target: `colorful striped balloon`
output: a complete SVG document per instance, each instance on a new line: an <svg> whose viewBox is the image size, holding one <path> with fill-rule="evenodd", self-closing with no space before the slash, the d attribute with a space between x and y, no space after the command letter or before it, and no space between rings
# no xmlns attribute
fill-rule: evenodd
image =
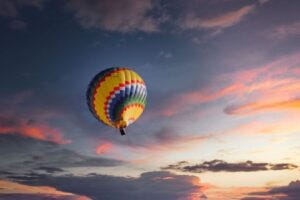
<svg viewBox="0 0 300 200"><path fill-rule="evenodd" d="M90 110L96 118L105 124L116 128L120 129L122 135L126 134L125 133L124 128L136 121L140 116L145 108L146 100L147 93L145 84L142 78L135 72L127 68L114 67L116 68L109 68L97 74L90 83L86 94L87 98L88 106Z"/></svg>

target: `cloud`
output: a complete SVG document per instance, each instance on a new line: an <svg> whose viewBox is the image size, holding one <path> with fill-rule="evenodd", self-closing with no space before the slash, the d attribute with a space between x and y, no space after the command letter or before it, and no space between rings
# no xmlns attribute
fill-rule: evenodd
<svg viewBox="0 0 300 200"><path fill-rule="evenodd" d="M161 150L165 149L169 149L188 148L187 146L192 146L192 144L197 144L197 145L210 137L209 135L196 136L192 136L185 134L178 134L178 133L175 129L169 128L162 128L161 130L157 132L154 136L155 140L155 144L158 146L156 148ZM150 145L152 150L155 146Z"/></svg>
<svg viewBox="0 0 300 200"><path fill-rule="evenodd" d="M262 198L260 199L264 199L264 197L271 195L281 195L276 198L276 199L281 200L298 200L300 195L300 181L298 180L297 180L289 183L287 186L275 187L272 188L267 191L263 192L253 192L248 194L251 195L258 195ZM243 198L243 200L250 200L250 198ZM253 200L256 200L256 198L253 198ZM259 199L258 197L257 199Z"/></svg>
<svg viewBox="0 0 300 200"><path fill-rule="evenodd" d="M18 200L22 199L31 200L68 200L90 200L92 199L83 196L71 195L58 195L40 194L0 194L0 200Z"/></svg>
<svg viewBox="0 0 300 200"><path fill-rule="evenodd" d="M234 95L237 97L245 97L236 99L244 99L243 103L237 103L234 105L227 106L224 110L226 114L251 114L262 111L290 111L299 108L299 92L300 86L299 75L295 69L300 65L300 55L298 51L296 53L284 56L283 57L261 67L255 68L249 71L246 70L234 73L230 75L226 75L227 77L231 77L235 83L239 83L244 82L243 86L239 92Z"/></svg>
<svg viewBox="0 0 300 200"><path fill-rule="evenodd" d="M239 124L236 126L219 133L219 134L228 135L245 135L249 136L259 134L257 135L265 134L263 135L270 134L285 134L296 133L300 131L299 118L298 120L299 116L298 112L297 112L293 114L291 113L283 115L278 118L279 119L275 118L273 120L263 121L257 120L253 120L245 123Z"/></svg>
<svg viewBox="0 0 300 200"><path fill-rule="evenodd" d="M82 196L75 195L71 193L63 192L55 189L55 188L43 186L30 186L12 182L4 180L0 180L0 199L11 200L23 199L30 200L38 200L42 199L47 200L89 200L89 198Z"/></svg>
<svg viewBox="0 0 300 200"><path fill-rule="evenodd" d="M173 56L173 54L169 52L161 51L160 51L158 55L160 57L168 59L168 58L172 58Z"/></svg>
<svg viewBox="0 0 300 200"><path fill-rule="evenodd" d="M250 13L255 9L255 5L247 5L235 10L224 13L219 13L212 17L202 16L198 16L195 7L212 4L210 2L202 1L198 2L194 1L185 5L178 2L173 2L178 6L177 8L169 3L151 0L121 0L117 1L103 0L99 1L87 0L70 0L68 1L64 1L66 8L73 13L75 19L83 28L95 28L107 31L114 31L126 33L138 31L151 33L160 31L164 24L168 24L171 29L175 30L179 28L184 30L193 29L218 29L212 33L212 35L219 34L222 29L236 25L240 22ZM15 18L19 16L19 10L24 7L32 7L42 9L44 4L49 0L3 0L0 4L0 16ZM19 26L13 23L12 27L16 29L21 29L15 27L20 27L24 28L25 23L19 23ZM173 9L176 9L177 14L174 14ZM261 4L267 0L260 0ZM192 6L194 10L190 10Z"/></svg>
<svg viewBox="0 0 300 200"><path fill-rule="evenodd" d="M239 199L248 200L269 199L274 198L282 200L296 200L292 196L296 197L299 192L298 181L292 183L288 186L268 188L260 187L236 187L224 188L201 182L199 178L195 176L179 175L165 171L156 171L152 172L146 172L135 178L131 177L123 177L103 175L91 174L87 176L54 176L48 175L28 177L24 177L16 180L22 182L22 185L6 181L4 185L7 188L13 188L9 186L17 185L16 190L21 191L19 194L14 193L13 189L4 189L8 195L0 194L0 198L4 197L17 197L11 199L25 199L33 200L41 198L50 199L78 200L99 199L109 199L113 200L126 199L141 199L146 200L150 199L165 200L202 200L209 199L220 200ZM52 195L46 195L48 189ZM36 190L35 193L31 193L32 190ZM23 184L28 184L34 186L28 186ZM282 198L289 196L291 198ZM21 189L25 187L27 189ZM55 193L61 193L59 195Z"/></svg>
<svg viewBox="0 0 300 200"><path fill-rule="evenodd" d="M66 168L83 167L108 167L117 166L124 163L121 161L112 159L96 157L92 157L80 154L71 150L67 149L61 145L50 142L37 140L32 138L24 137L20 135L2 135L0 138L0 153L3 159L0 162L0 171L10 173L0 173L1 177L14 176L20 174L30 173L33 170L39 170L41 174L44 171L52 174L62 172L68 172L67 168L65 171L61 171Z"/></svg>
<svg viewBox="0 0 300 200"><path fill-rule="evenodd" d="M229 73L223 74L213 79L213 84L207 85L203 87L180 93L172 96L163 103L154 114L168 117L183 113L190 109L205 103L211 103L217 100L226 98L231 99L231 105L226 107L224 111L228 114L233 114L235 110L244 105L247 112L246 114L252 114L261 109L264 111L272 111L276 110L280 111L287 110L290 106L294 107L298 105L297 100L300 95L300 85L298 67L300 64L300 52L286 55L271 62L260 66L244 70L239 70Z"/></svg>
<svg viewBox="0 0 300 200"><path fill-rule="evenodd" d="M278 26L269 31L265 32L265 36L271 39L284 39L289 37L300 36L300 21L297 21L292 23Z"/></svg>
<svg viewBox="0 0 300 200"><path fill-rule="evenodd" d="M222 160L213 160L211 161L206 161L202 163L198 164L192 165L186 161L182 161L175 164L164 167L161 169L168 170L173 170L185 172L199 173L208 172L223 172L221 171L230 172L249 172L258 171L279 170L291 170L296 168L299 167L293 164L285 163L274 164L268 163L254 163L253 161L249 161L236 163L229 163Z"/></svg>
<svg viewBox="0 0 300 200"><path fill-rule="evenodd" d="M193 13L188 13L182 20L180 24L181 28L186 29L202 29L207 28L205 29L218 28L225 28L230 27L238 23L246 16L255 8L254 5L248 5L236 10L221 14L222 15L211 17L213 18L206 18L206 19L199 17Z"/></svg>
<svg viewBox="0 0 300 200"><path fill-rule="evenodd" d="M0 3L0 17L8 18L10 21L10 28L14 30L22 30L28 27L28 23L21 19L20 18L20 10L22 10L25 8L35 8L40 10L42 9L44 4L44 3L49 0L1 0Z"/></svg>
<svg viewBox="0 0 300 200"><path fill-rule="evenodd" d="M173 173L165 171L144 172L138 177L124 177L104 175L92 174L85 176L77 176L71 175L65 176L37 175L30 177L20 177L15 180L30 185L40 188L40 185L48 186L44 188L58 188L54 190L64 191L66 193L81 195L84 200L89 198L94 199L109 199L113 200L126 199L141 199L146 200L150 199L165 200L192 200L196 199L201 200L209 199L220 200L238 199L249 200L268 199L275 198L281 200L296 200L299 194L299 181L292 182L287 186L267 188L263 187L228 187L224 188L205 183L202 183L198 177L189 175L177 175Z"/></svg>
<svg viewBox="0 0 300 200"><path fill-rule="evenodd" d="M257 1L261 4L264 4L270 2L272 0L259 0Z"/></svg>
<svg viewBox="0 0 300 200"><path fill-rule="evenodd" d="M168 200L199 199L203 199L204 196L203 191L205 189L206 185L200 182L199 178L195 176L179 175L164 171L156 171L152 172L146 172L141 174L140 177L135 178L131 177L123 177L100 175L91 175L83 177L77 176L61 176L57 177L51 176L46 176L39 178L34 177L31 181L30 179L23 180L23 183L33 185L45 185L59 189L59 190L82 195L95 199L108 199L112 200L127 199L137 199L150 200L154 199L161 200Z"/></svg>
<svg viewBox="0 0 300 200"><path fill-rule="evenodd" d="M72 0L67 2L67 6L74 14L75 19L85 28L100 28L104 30L112 31L127 32L137 31L150 32L154 32L158 31L158 25L155 21L150 15L149 11L153 8L152 0L123 0L117 1L103 0L99 1L81 0Z"/></svg>
<svg viewBox="0 0 300 200"><path fill-rule="evenodd" d="M59 168L55 167L53 167L42 166L35 169L36 170L41 170L51 174L54 173L61 172L65 171Z"/></svg>
<svg viewBox="0 0 300 200"><path fill-rule="evenodd" d="M260 195L260 193L264 193L268 191L268 189L264 187L229 187L225 188L221 187L213 186L206 190L205 193L209 200L210 199L217 200L230 200L234 199L239 200L265 200L278 199L278 197L282 197L282 195L280 194L270 194Z"/></svg>
<svg viewBox="0 0 300 200"><path fill-rule="evenodd" d="M17 183L12 182L4 180L0 180L0 183L1 193L16 193L31 194L40 193L49 194L66 195L70 195L70 193L67 193L59 191L54 188L50 187L39 187L24 185Z"/></svg>
<svg viewBox="0 0 300 200"><path fill-rule="evenodd" d="M273 194L277 194L282 193L287 195L287 198L285 198L290 200L294 199L295 200L299 198L300 194L300 181L298 180L296 181L290 182L288 186L286 186L274 188L269 191L269 193Z"/></svg>
<svg viewBox="0 0 300 200"><path fill-rule="evenodd" d="M258 112L272 111L285 110L294 110L292 111L299 110L300 108L300 99L290 99L292 100L277 102L255 102L249 103L242 105L229 106L224 109L224 112L227 114L233 115L238 114L250 114Z"/></svg>
<svg viewBox="0 0 300 200"><path fill-rule="evenodd" d="M44 141L49 141L60 144L65 144L71 142L68 140L64 139L60 131L57 129L50 127L46 124L43 124L37 123L33 120L27 120L15 118L11 118L1 117L0 115L0 134L20 134L24 136L33 138Z"/></svg>
<svg viewBox="0 0 300 200"><path fill-rule="evenodd" d="M168 128L164 127L159 130L153 134L151 138L148 137L146 141L144 142L138 142L140 141L127 143L125 145L129 147L133 151L139 152L140 154L143 150L144 151L148 153L151 152L152 154L156 154L157 152L158 156L161 152L166 151L171 152L169 151L187 150L192 149L195 145L199 146L198 145L212 136L208 135L203 135L197 136L180 133L174 129L172 128Z"/></svg>
<svg viewBox="0 0 300 200"><path fill-rule="evenodd" d="M16 17L19 15L19 10L23 8L24 7L32 7L40 9L44 6L42 5L48 0L1 0L0 3L0 16L15 18Z"/></svg>
<svg viewBox="0 0 300 200"><path fill-rule="evenodd" d="M190 106L193 106L209 102L214 101L223 97L229 95L233 94L243 89L244 86L240 83L234 83L234 84L226 86L223 88L213 91L213 90L210 86L191 91L185 92L172 97L166 104L166 106L158 111L158 114L164 116L170 117L182 112L185 109Z"/></svg>
<svg viewBox="0 0 300 200"><path fill-rule="evenodd" d="M104 142L106 143L100 144L100 145L96 147L96 154L100 155L98 154L104 154L108 152L112 147L112 143L108 142Z"/></svg>
<svg viewBox="0 0 300 200"><path fill-rule="evenodd" d="M44 141L48 141L60 144L67 144L71 142L71 140L66 138L62 126L59 127L54 125L54 122L65 120L65 116L67 115L66 108L68 106L63 106L57 105L53 106L53 102L43 102L42 97L39 96L31 90L7 95L7 98L0 99L0 134L19 134L24 136L33 138ZM40 99L37 102L36 99Z"/></svg>
<svg viewBox="0 0 300 200"><path fill-rule="evenodd" d="M25 21L19 20L13 20L10 25L12 29L17 30L21 30L26 28L27 27L27 23Z"/></svg>

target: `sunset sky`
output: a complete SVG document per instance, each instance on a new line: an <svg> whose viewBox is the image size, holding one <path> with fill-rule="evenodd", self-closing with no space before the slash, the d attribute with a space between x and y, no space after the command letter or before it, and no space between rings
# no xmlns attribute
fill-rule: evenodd
<svg viewBox="0 0 300 200"><path fill-rule="evenodd" d="M222 200L299 200L300 192L300 0L91 0L0 0L0 156L0 200L26 199L31 200L45 199L70 200ZM127 128L127 136L121 136L118 131L97 121L88 109L85 94L89 83L95 74L107 68L117 66L128 67L137 72L145 81L148 92L146 109L140 119Z"/></svg>

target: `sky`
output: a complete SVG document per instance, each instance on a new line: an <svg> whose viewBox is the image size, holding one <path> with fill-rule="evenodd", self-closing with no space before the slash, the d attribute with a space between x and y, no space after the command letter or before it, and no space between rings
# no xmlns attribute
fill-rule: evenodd
<svg viewBox="0 0 300 200"><path fill-rule="evenodd" d="M98 200L130 200L135 199L150 200L270 200L297 200L300 195L300 28L299 0L291 0L108 0L0 0L0 178L0 199L13 200L17 199ZM127 136L121 136L118 131L99 122L89 111L85 95L89 83L95 75L107 67L130 67L144 79L148 92L146 108L140 119L127 128Z"/></svg>

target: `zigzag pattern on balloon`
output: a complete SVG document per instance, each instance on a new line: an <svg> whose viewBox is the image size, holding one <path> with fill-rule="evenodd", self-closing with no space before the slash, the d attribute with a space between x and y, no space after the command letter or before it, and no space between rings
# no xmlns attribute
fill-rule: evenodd
<svg viewBox="0 0 300 200"><path fill-rule="evenodd" d="M144 100L146 96L146 88L143 82L139 81L132 80L131 82L127 81L126 81L124 85L123 83L119 84L119 86L114 88L114 89L106 99L106 102L104 103L106 116L109 120L113 122L113 121L117 120L118 114L121 114L114 111L117 109L115 109L122 100L127 99L132 96L136 97L140 100L140 104L144 105ZM134 90L130 88L135 88L135 90Z"/></svg>
<svg viewBox="0 0 300 200"><path fill-rule="evenodd" d="M127 68L110 68L97 74L91 82L87 91L87 95L88 105L90 110L96 118L107 125L115 127L119 127L121 122L126 124L126 126L137 120L142 113L146 103L146 99L147 93L145 84L141 77L133 71ZM122 109L126 106L126 110Z"/></svg>

